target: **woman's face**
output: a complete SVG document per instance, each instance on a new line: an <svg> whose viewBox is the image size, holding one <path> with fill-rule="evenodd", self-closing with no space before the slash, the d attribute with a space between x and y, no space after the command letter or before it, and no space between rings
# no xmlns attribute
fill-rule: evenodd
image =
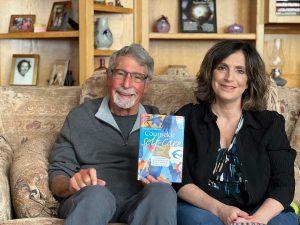
<svg viewBox="0 0 300 225"><path fill-rule="evenodd" d="M20 67L20 71L19 71L22 76L23 74L23 76L27 73L29 69L29 65L28 62L22 62L21 66Z"/></svg>
<svg viewBox="0 0 300 225"><path fill-rule="evenodd" d="M215 93L217 102L227 103L236 102L241 102L243 92L247 89L248 85L247 86L248 78L246 72L245 57L242 51L237 51L226 58L217 65L213 71L212 86Z"/></svg>

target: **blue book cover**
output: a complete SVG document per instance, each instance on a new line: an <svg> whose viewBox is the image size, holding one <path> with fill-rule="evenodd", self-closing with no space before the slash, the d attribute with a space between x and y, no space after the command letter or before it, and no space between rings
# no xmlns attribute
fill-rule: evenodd
<svg viewBox="0 0 300 225"><path fill-rule="evenodd" d="M153 114L141 114L140 125L141 123L140 130L139 155L138 168L138 180L141 180L141 178L146 177L150 174L155 178L161 177L171 182L180 183L182 179L183 146L184 140L184 117L180 116Z"/></svg>

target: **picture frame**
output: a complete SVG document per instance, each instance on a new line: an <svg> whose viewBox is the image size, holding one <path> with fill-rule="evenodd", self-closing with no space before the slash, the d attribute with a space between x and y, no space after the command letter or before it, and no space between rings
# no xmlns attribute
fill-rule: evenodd
<svg viewBox="0 0 300 225"><path fill-rule="evenodd" d="M70 60L61 59L57 59L54 63L53 65L52 72L50 76L49 82L49 86L64 86L65 81L67 73L69 68L69 64Z"/></svg>
<svg viewBox="0 0 300 225"><path fill-rule="evenodd" d="M54 2L52 8L48 22L47 29L47 31L59 31L70 30L71 28L69 24L69 19L71 18L72 14L72 2L70 1L62 1L60 2Z"/></svg>
<svg viewBox="0 0 300 225"><path fill-rule="evenodd" d="M216 33L217 31L216 4L216 0L180 0L180 28L181 32L186 33Z"/></svg>
<svg viewBox="0 0 300 225"><path fill-rule="evenodd" d="M34 24L36 19L36 16L34 15L11 15L10 21L9 30L10 33L21 32L33 32L34 28Z"/></svg>
<svg viewBox="0 0 300 225"><path fill-rule="evenodd" d="M39 55L37 54L13 54L12 59L12 63L10 81L10 85L28 85L32 86L37 85L37 81L39 64Z"/></svg>

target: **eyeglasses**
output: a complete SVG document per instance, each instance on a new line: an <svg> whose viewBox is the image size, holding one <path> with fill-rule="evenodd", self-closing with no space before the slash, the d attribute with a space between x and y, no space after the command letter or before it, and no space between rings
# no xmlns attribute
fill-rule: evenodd
<svg viewBox="0 0 300 225"><path fill-rule="evenodd" d="M112 69L111 68L110 73L114 78L119 79L125 79L125 77L129 74L133 82L140 83L144 82L148 77L148 75L140 73L134 72L128 72L124 70L120 69Z"/></svg>

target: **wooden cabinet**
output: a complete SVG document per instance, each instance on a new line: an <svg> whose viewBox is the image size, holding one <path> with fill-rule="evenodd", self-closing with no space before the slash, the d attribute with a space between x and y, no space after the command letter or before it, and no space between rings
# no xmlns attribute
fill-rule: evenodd
<svg viewBox="0 0 300 225"><path fill-rule="evenodd" d="M121 2L124 7L103 6L96 3L92 0L85 0L83 1L79 0L79 22L80 26L79 35L79 42L80 54L79 59L80 65L79 69L80 79L80 84L82 84L84 80L92 75L94 70L97 65L97 57L107 57L111 55L115 50L119 49L125 45L128 45L135 42L135 33L134 35L135 27L135 15L134 10L137 0L125 0ZM94 49L94 23L95 19L100 16L107 16L109 21L109 26L112 32L113 36L113 44L109 50L98 50Z"/></svg>
<svg viewBox="0 0 300 225"><path fill-rule="evenodd" d="M180 1L168 0L161 1L159 0L142 0L142 6L143 16L142 18L144 26L143 27L142 44L148 49L155 60L155 74L163 74L169 64L187 65L188 70L192 74L196 74L199 68L201 62L206 52L212 45L218 41L226 39L235 39L246 40L254 44L257 48L262 50L263 45L261 43L262 35L260 35L260 20L258 12L261 7L261 1L257 0L216 0L216 9L217 33L181 33L179 27L180 22L179 17L180 5ZM156 21L162 15L167 16L171 25L170 33L155 33L152 28ZM242 24L245 31L241 34L230 34L226 32L228 26L234 23Z"/></svg>
<svg viewBox="0 0 300 225"><path fill-rule="evenodd" d="M267 72L271 70L269 62L270 55L272 51L272 47L273 39L278 37L283 40L283 44L284 64L282 69L283 73L282 77L288 81L286 85L288 87L300 87L300 58L298 57L300 50L300 16L288 16L286 15L282 16L276 15L276 0L265 0L264 15L264 48L264 60L266 64Z"/></svg>
<svg viewBox="0 0 300 225"><path fill-rule="evenodd" d="M66 58L71 60L71 69L76 80L76 84L81 85L85 79L92 75L97 61L97 57L108 57L117 49L135 42L135 26L136 22L135 11L136 0L122 0L123 7L102 6L96 3L92 0L73 0L72 3L77 3L79 12L79 31L66 31L35 33L31 32L21 33L7 33L10 17L10 15L32 14L36 15L36 22L47 24L52 6L53 2L64 0L50 0L45 2L37 0L23 0L21 4L19 0L11 0L9 5L4 1L0 1L0 8L8 13L0 15L0 78L1 85L8 85L9 82L12 58L12 54L40 54L40 66L38 76L38 86L46 86L52 69L52 65L55 59L62 59ZM107 16L109 19L109 24L113 34L114 42L110 50L94 50L94 22L97 16Z"/></svg>
<svg viewBox="0 0 300 225"><path fill-rule="evenodd" d="M266 62L267 74L270 70L268 60L274 36L281 35L284 40L285 64L283 70L285 74L284 77L290 81L286 86L300 86L296 78L300 76L300 63L296 53L300 51L300 40L299 38L300 28L298 23L300 16L289 18L295 24L279 24L270 23L275 10L273 9L275 0L216 0L217 33L181 33L179 27L180 22L179 15L180 1L168 0L143 0L141 3L141 11L143 15L141 19L143 26L141 28L141 43L148 50L155 60L155 74L163 74L166 70L168 66L173 64L180 65L186 65L189 72L194 75L198 72L200 65L205 54L212 45L221 40L228 39L236 39L249 41L255 46ZM153 28L155 21L162 15L167 16L171 26L169 33L154 33ZM228 26L234 23L242 24L245 31L241 34L230 34L226 32Z"/></svg>

